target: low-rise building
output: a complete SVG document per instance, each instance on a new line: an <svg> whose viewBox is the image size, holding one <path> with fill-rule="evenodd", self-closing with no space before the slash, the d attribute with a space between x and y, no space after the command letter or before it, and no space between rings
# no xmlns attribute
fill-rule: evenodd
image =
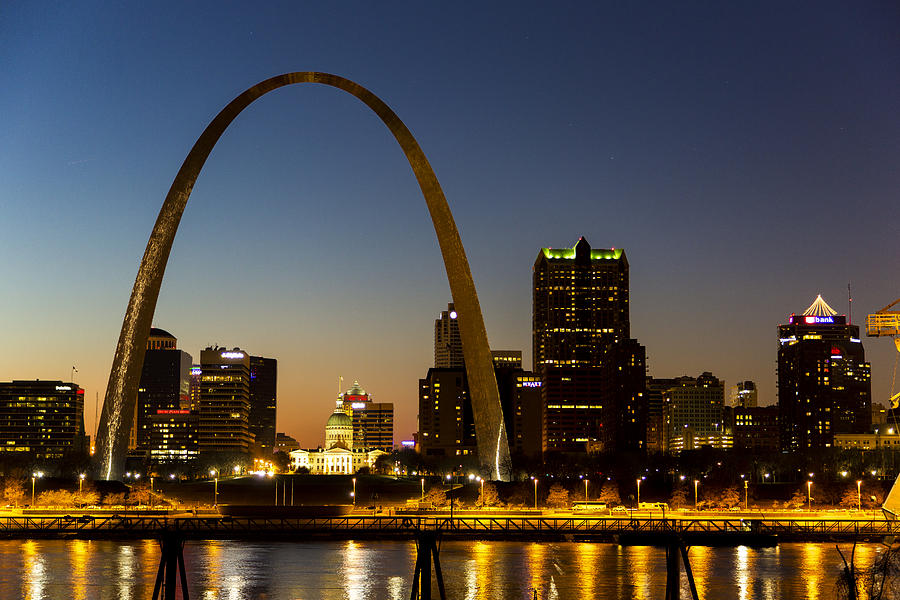
<svg viewBox="0 0 900 600"><path fill-rule="evenodd" d="M326 425L326 448L292 450L289 454L292 471L302 468L307 468L310 474L344 475L357 473L363 466L373 470L378 457L388 453L379 449L355 448L353 442L353 425L351 417L344 412L340 400L334 412L329 418Z"/></svg>
<svg viewBox="0 0 900 600"><path fill-rule="evenodd" d="M883 427L874 429L871 433L846 433L834 435L834 446L846 450L875 450L879 449L900 450L900 431L893 427Z"/></svg>

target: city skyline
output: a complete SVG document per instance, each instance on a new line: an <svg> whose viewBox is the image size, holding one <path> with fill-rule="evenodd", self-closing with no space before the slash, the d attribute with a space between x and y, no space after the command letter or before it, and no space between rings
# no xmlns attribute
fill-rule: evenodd
<svg viewBox="0 0 900 600"><path fill-rule="evenodd" d="M899 119L896 113L900 53L888 27L896 8L820 6L815 13L787 7L772 18L765 10L686 7L683 12L577 7L565 15L527 7L513 15L489 7L472 23L464 11L376 9L363 7L218 9L216 26L194 28L206 17L200 5L165 13L143 8L9 8L0 28L0 55L9 59L9 86L0 92L0 125L8 142L0 152L0 210L4 216L0 269L8 291L0 300L6 339L0 380L72 379L85 389L85 426L93 434L94 393L103 397L123 311L152 222L187 148L227 99L254 82L281 71L318 69L352 77L386 99L415 134L442 183L468 253L492 349L522 350L531 368L531 263L540 247L571 247L583 234L595 248L626 248L631 266L631 334L647 348L648 375L674 377L710 371L729 386L746 379L758 382L760 405L774 404L778 326L820 294L840 313L847 313L847 280L853 280L855 325L897 297L895 233ZM418 380L433 358L433 320L451 300L440 257L407 164L376 118L335 92L307 89L278 92L235 122L201 175L175 244L153 324L173 333L192 356L213 343L279 359L278 429L314 445L335 400L337 376L361 381L379 401L395 403L397 441L414 431ZM862 338L872 369L872 402L886 402L896 350L888 340ZM287 14L317 24L298 32L278 22ZM380 44L389 30L408 36L407 44ZM753 26L763 19L769 27L761 40ZM682 35L693 43L670 48ZM417 25L432 23L427 36Z"/></svg>

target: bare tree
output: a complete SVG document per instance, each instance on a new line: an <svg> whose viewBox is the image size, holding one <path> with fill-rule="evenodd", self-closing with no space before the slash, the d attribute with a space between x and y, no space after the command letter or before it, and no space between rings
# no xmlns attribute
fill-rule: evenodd
<svg viewBox="0 0 900 600"><path fill-rule="evenodd" d="M76 505L81 506L94 506L98 504L100 496L98 492L91 486L86 486L80 491L74 493L74 500Z"/></svg>
<svg viewBox="0 0 900 600"><path fill-rule="evenodd" d="M3 495L7 502L17 508L25 493L24 487L22 481L12 478L7 478L4 482Z"/></svg>
<svg viewBox="0 0 900 600"><path fill-rule="evenodd" d="M492 482L484 482L475 506L482 507L491 507L499 505L499 498L496 487Z"/></svg>
<svg viewBox="0 0 900 600"><path fill-rule="evenodd" d="M43 492L37 497L36 504L43 506L47 506L70 507L74 506L74 495L67 490L49 490Z"/></svg>
<svg viewBox="0 0 900 600"><path fill-rule="evenodd" d="M616 506L621 504L621 502L618 487L613 481L608 481L602 485L602 487L598 498L599 502L603 502L609 506Z"/></svg>
<svg viewBox="0 0 900 600"><path fill-rule="evenodd" d="M860 498L858 494L856 486L849 486L842 495L840 502L840 506L846 508L857 508Z"/></svg>
<svg viewBox="0 0 900 600"><path fill-rule="evenodd" d="M569 493L560 483L554 483L549 490L547 501L547 505L553 508L563 508L569 506Z"/></svg>
<svg viewBox="0 0 900 600"><path fill-rule="evenodd" d="M442 486L431 486L425 495L424 501L437 508L441 508L447 504L447 493Z"/></svg>
<svg viewBox="0 0 900 600"><path fill-rule="evenodd" d="M669 500L669 506L673 509L678 509L682 508L688 504L687 495L687 490L683 487L679 487L674 490Z"/></svg>

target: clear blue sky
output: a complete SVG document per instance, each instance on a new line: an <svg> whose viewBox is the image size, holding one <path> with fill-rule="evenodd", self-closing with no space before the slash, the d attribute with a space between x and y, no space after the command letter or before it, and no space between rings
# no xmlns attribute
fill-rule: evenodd
<svg viewBox="0 0 900 600"><path fill-rule="evenodd" d="M180 163L209 120L238 92L274 74L304 70L330 71L358 81L386 100L416 135L445 189L472 266L493 348L523 350L530 366L531 268L540 246L571 246L581 234L595 247L625 247L631 266L632 332L647 348L650 374L661 378L710 371L727 381L757 380L763 404L775 402L776 325L821 294L844 313L848 279L854 284L854 322L900 296L897 193L900 188L900 10L895 2L748 3L739 7L702 3L439 3L24 3L0 5L0 282L0 378L69 379L73 364L88 395L87 424L92 427L94 393L102 398L124 310L150 229ZM432 321L450 299L441 259L421 195L401 152L380 122L360 102L333 89L297 86L272 93L246 110L222 138L198 181L176 238L154 323L172 332L194 357L211 342L280 359L279 427L311 446L321 441L339 377L358 379L378 400L396 402L398 440L416 428L417 382L432 362ZM876 401L888 395L896 351L888 340L866 339Z"/></svg>

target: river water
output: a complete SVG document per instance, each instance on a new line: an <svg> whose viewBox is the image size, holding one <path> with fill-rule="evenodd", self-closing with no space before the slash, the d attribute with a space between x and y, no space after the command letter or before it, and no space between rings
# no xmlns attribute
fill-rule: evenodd
<svg viewBox="0 0 900 600"><path fill-rule="evenodd" d="M401 541L313 541L281 542L205 541L187 543L184 552L191 599L207 600L271 599L276 600L397 600L409 598L415 559L415 544ZM621 546L601 543L461 542L443 542L440 556L448 597L455 600L520 600L543 599L663 599L665 595L665 552L663 548ZM67 599L143 600L151 598L160 554L157 541L14 540L0 542L0 599ZM833 545L804 543L759 549L691 547L690 558L701 599L832 599L841 561ZM883 547L877 544L863 544L856 547L856 565L869 565ZM684 576L682 598L690 598Z"/></svg>

